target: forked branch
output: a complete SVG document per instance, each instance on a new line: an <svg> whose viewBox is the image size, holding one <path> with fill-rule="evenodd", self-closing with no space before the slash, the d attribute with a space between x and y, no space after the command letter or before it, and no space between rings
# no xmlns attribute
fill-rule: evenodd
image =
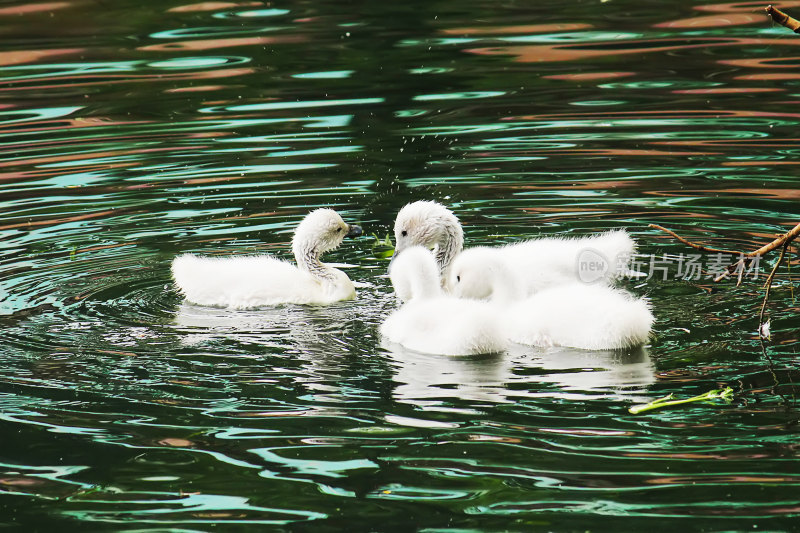
<svg viewBox="0 0 800 533"><path fill-rule="evenodd" d="M648 226L660 230L669 234L684 244L698 250L711 253L720 253L738 256L739 260L729 265L723 273L713 280L717 282L736 272L742 272L746 266L750 264L754 258L762 256L781 246L787 246L800 235L800 222L794 228L767 244L756 250L747 253L743 252L714 248L692 242L678 235L674 232L657 224L651 224ZM739 276L737 286L741 281L741 276Z"/></svg>

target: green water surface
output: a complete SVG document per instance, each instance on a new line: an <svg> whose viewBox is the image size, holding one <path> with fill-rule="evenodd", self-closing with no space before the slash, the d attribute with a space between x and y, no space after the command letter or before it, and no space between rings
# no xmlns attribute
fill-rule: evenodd
<svg viewBox="0 0 800 533"><path fill-rule="evenodd" d="M800 322L791 274L779 272L768 309L773 334L762 350L756 333L764 276L775 256L763 258L760 279L734 284L678 277L676 257L691 251L647 224L663 224L695 240L749 252L800 222L800 37L767 21L762 4L574 0L558 3L508 1L312 2L70 1L1 3L0 15L0 525L27 529L201 531L209 530L450 532L607 531L794 531L800 518L800 432L795 401ZM374 258L371 238L357 238L330 255L358 285L359 299L326 307L283 306L253 311L207 309L183 303L169 280L169 262L180 252L223 255L271 253L288 259L292 229L309 209L329 205L366 230L385 236L402 205L422 198L450 205L464 224L468 245L497 244L525 237L591 233L624 226L638 239L642 269L656 274L624 286L650 298L657 320L649 346L623 353L523 349L479 358L430 356L381 345L377 327L396 304L382 261ZM687 398L724 385L736 389L734 402L696 403L635 416L627 408L670 394Z"/></svg>

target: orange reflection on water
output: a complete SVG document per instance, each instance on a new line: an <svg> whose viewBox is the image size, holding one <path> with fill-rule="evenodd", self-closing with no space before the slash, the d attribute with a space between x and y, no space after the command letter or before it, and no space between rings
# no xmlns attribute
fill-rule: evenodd
<svg viewBox="0 0 800 533"><path fill-rule="evenodd" d="M756 80L760 81L769 80L789 80L800 79L800 74L786 73L763 73L765 74L743 75L734 77L734 79L741 80Z"/></svg>
<svg viewBox="0 0 800 533"><path fill-rule="evenodd" d="M793 477L777 477L738 475L712 475L712 476L702 476L702 483L716 484L739 483L775 483L786 482L797 483L800 479ZM652 478L646 481L648 484L658 484L677 485L694 484L701 480L694 476L671 476L669 477L662 477Z"/></svg>
<svg viewBox="0 0 800 533"><path fill-rule="evenodd" d="M26 91L50 89L62 89L66 87L81 87L142 82L211 79L241 76L253 73L256 69L250 68L231 68L194 72L185 72L168 74L128 75L87 75L65 76L55 76L48 78L38 78L37 81L45 81L58 82L74 80L81 80L70 83L54 83L47 85L18 85L0 88L0 92L15 91ZM82 80L95 80L99 81L84 81Z"/></svg>
<svg viewBox="0 0 800 533"><path fill-rule="evenodd" d="M676 141L651 141L650 144L663 145L686 146L711 146L734 147L752 147L753 144L758 144L760 148L796 148L800 139L795 138L781 139L780 141L770 138L755 138L743 140L737 139L732 140L718 139L700 139ZM746 161L741 162L746 164Z"/></svg>
<svg viewBox="0 0 800 533"><path fill-rule="evenodd" d="M509 26L481 27L454 28L444 29L440 30L440 33L451 35L492 35L515 34L531 34L557 32L592 29L593 25L581 23L553 23L551 24L540 24Z"/></svg>
<svg viewBox="0 0 800 533"><path fill-rule="evenodd" d="M754 2L744 2L722 3L697 6L693 8L700 11L719 12L723 13L736 12L758 12L762 13L762 17L765 18L764 9L769 2ZM800 6L800 1L796 0L792 0L779 3L781 8L786 8Z"/></svg>
<svg viewBox="0 0 800 533"><path fill-rule="evenodd" d="M681 109L677 110L631 111L619 111L541 114L535 115L522 115L505 117L500 120L529 120L527 121L558 119L592 120L638 118L682 119L689 118L706 118L751 117L800 118L800 113L784 113L743 110L702 110ZM684 141L665 141L660 144L679 144ZM724 140L711 140L710 142L727 142ZM783 139L795 141L800 139ZM690 143L695 141L685 141Z"/></svg>
<svg viewBox="0 0 800 533"><path fill-rule="evenodd" d="M172 42L160 44L149 45L137 48L137 50L144 51L157 51L161 52L180 51L201 51L232 47L274 44L298 43L307 41L306 36L294 35L277 37L268 37L264 36L252 37L230 38Z"/></svg>
<svg viewBox="0 0 800 533"><path fill-rule="evenodd" d="M82 48L67 48L65 49L35 50L28 50L8 52L0 52L0 66L6 66L33 63L42 59L54 56L76 54L86 51Z"/></svg>
<svg viewBox="0 0 800 533"><path fill-rule="evenodd" d="M172 147L166 147L162 148L147 148L131 150L121 150L98 152L93 152L74 154L68 154L45 157L22 159L0 162L0 168L22 165L34 165L65 162L70 161L80 161L84 159L95 159L140 154L162 152L179 151L180 149ZM100 164L105 167L110 167L109 162ZM198 146L197 149L206 148L208 146ZM95 164L90 166L97 166Z"/></svg>
<svg viewBox="0 0 800 533"><path fill-rule="evenodd" d="M707 459L726 460L749 459L761 459L770 458L771 456L767 454L732 454L728 456L712 453L680 453L658 452L632 452L621 454L626 457L643 458L683 459Z"/></svg>
<svg viewBox="0 0 800 533"><path fill-rule="evenodd" d="M730 60L718 60L717 62L721 64L754 68L795 69L800 67L800 57L794 56L792 57L760 58L749 58Z"/></svg>
<svg viewBox="0 0 800 533"><path fill-rule="evenodd" d="M163 92L168 93L175 93L198 92L213 91L222 90L230 87L221 85L220 85L202 85L198 86L183 87L168 89Z"/></svg>
<svg viewBox="0 0 800 533"><path fill-rule="evenodd" d="M71 6L71 2L50 2L48 3L40 3L26 4L15 6L0 8L0 16L19 15L57 10Z"/></svg>
<svg viewBox="0 0 800 533"><path fill-rule="evenodd" d="M704 193L709 196L723 192L726 194L741 194L780 199L800 199L800 189L779 189L749 188L729 188L725 189L708 190L706 189L696 189L691 192L696 193ZM758 238L763 238L769 240L775 237L769 234L749 232L749 235ZM793 164L800 164L800 162L786 162Z"/></svg>
<svg viewBox="0 0 800 533"><path fill-rule="evenodd" d="M755 23L764 23L765 17L763 13L727 13L723 15L713 15L696 17L683 19L655 24L653 26L659 28L698 28L745 25Z"/></svg>
<svg viewBox="0 0 800 533"><path fill-rule="evenodd" d="M108 215L115 214L115 210L107 210L94 213L89 213L67 217L55 218L46 220L30 221L0 226L0 230L45 226L55 225L104 217Z"/></svg>
<svg viewBox="0 0 800 533"><path fill-rule="evenodd" d="M564 44L551 44L472 48L464 49L465 52L480 55L500 55L515 56L515 61L526 63L549 62L562 62L604 57L698 49L705 49L723 47L745 47L778 45L787 46L800 46L800 39L721 38L682 39L678 45L673 38L629 40L624 40L626 47L619 47L620 41L607 41L588 43Z"/></svg>
<svg viewBox="0 0 800 533"><path fill-rule="evenodd" d="M173 7L167 10L167 12L200 12L215 11L225 9L241 7L251 7L265 5L261 2L200 2L196 3Z"/></svg>

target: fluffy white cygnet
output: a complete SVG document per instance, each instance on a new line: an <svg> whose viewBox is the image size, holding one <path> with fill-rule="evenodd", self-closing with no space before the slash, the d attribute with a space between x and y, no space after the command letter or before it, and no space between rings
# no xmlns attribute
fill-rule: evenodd
<svg viewBox="0 0 800 533"><path fill-rule="evenodd" d="M625 291L602 285L575 283L544 290L527 299L511 304L504 313L504 321L509 340L516 343L537 346L560 346L594 350L625 349L645 344L649 337L654 318L646 300L634 297Z"/></svg>
<svg viewBox="0 0 800 533"><path fill-rule="evenodd" d="M457 258L452 267L452 295L456 297L475 298L490 301L501 315L508 339L516 343L537 346L559 346L597 350L607 350L627 348L644 344L648 339L654 319L647 300L635 297L623 290L613 288L601 283L584 283L572 281L565 276L562 283L544 288L525 298L519 297L526 294L526 281L546 279L540 276L523 280L496 254L485 248L474 248L466 251ZM467 256L469 268L461 268L460 262L463 256Z"/></svg>
<svg viewBox="0 0 800 533"><path fill-rule="evenodd" d="M398 213L394 224L395 240L395 253L393 257L397 257L403 250L412 246L422 246L433 250L442 280L454 257L463 249L463 230L457 218L449 209L434 201L417 201L406 205Z"/></svg>
<svg viewBox="0 0 800 533"><path fill-rule="evenodd" d="M334 210L321 208L310 212L297 227L292 242L292 249L298 266L267 255L223 258L199 257L189 254L176 257L172 264L172 274L176 284L189 302L202 305L238 309L247 309L284 303L307 304L324 304L355 298L356 293L352 282L345 273L321 262L320 257L323 253L337 248L346 236L361 236L361 227L354 225L348 225Z"/></svg>
<svg viewBox="0 0 800 533"><path fill-rule="evenodd" d="M507 344L502 325L492 304L474 300L461 300L445 295L440 285L440 280L435 258L429 250L422 247L410 247L396 255L390 270L390 278L400 300L405 302L401 308L390 314L380 327L380 332L384 339L418 352L447 355L464 355L493 353L503 351Z"/></svg>
<svg viewBox="0 0 800 533"><path fill-rule="evenodd" d="M615 230L591 236L574 238L554 237L530 240L515 244L496 247L477 247L466 249L455 257L448 271L445 285L455 296L480 299L492 297L492 286L513 287L513 291L503 296L509 300L525 298L544 289L578 281L607 284L627 271L626 266L635 250L635 243L625 230ZM494 284L490 281L497 276L505 277L503 284Z"/></svg>
<svg viewBox="0 0 800 533"><path fill-rule="evenodd" d="M460 274L455 272L456 267L470 269L476 260L480 269L484 257L493 256L507 266L520 291L517 297L522 298L542 289L578 280L608 282L627 273L627 265L635 250L635 241L622 229L585 237L573 238L558 237L534 239L498 247L483 247L463 250L463 231L457 217L448 209L439 203L430 201L417 201L404 206L397 215L394 228L397 254L409 246L421 245L433 250L442 276L442 284L451 291L455 281ZM473 294L462 290L462 295L477 298L484 297L481 291Z"/></svg>

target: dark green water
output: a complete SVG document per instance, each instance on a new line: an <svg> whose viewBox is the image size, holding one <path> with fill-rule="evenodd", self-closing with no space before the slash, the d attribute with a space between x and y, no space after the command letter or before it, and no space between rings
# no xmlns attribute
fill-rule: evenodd
<svg viewBox="0 0 800 533"><path fill-rule="evenodd" d="M169 263L178 252L237 254L268 252L287 258L292 228L312 207L330 206L383 237L400 207L413 199L436 199L451 206L465 224L468 244L492 244L526 236L585 233L626 226L639 240L642 263L689 251L646 225L656 222L723 247L751 250L797 223L800 212L800 37L768 22L759 3L719 4L638 1L499 2L108 2L74 1L46 3L3 2L0 9L0 524L29 529L203 531L212 528L305 532L362 531L713 531L796 531L800 510L799 415L794 404L800 311L786 270L779 274L768 310L774 332L763 353L755 333L763 282L727 283L676 279L677 265L628 287L651 298L657 320L653 342L642 351L621 354L527 349L489 357L452 358L381 349L376 326L395 304L382 262L373 258L370 238L355 240L331 255L359 285L359 300L322 308L292 307L234 313L185 305L170 284ZM685 398L725 384L736 388L736 400L630 416L628 407L672 393Z"/></svg>

